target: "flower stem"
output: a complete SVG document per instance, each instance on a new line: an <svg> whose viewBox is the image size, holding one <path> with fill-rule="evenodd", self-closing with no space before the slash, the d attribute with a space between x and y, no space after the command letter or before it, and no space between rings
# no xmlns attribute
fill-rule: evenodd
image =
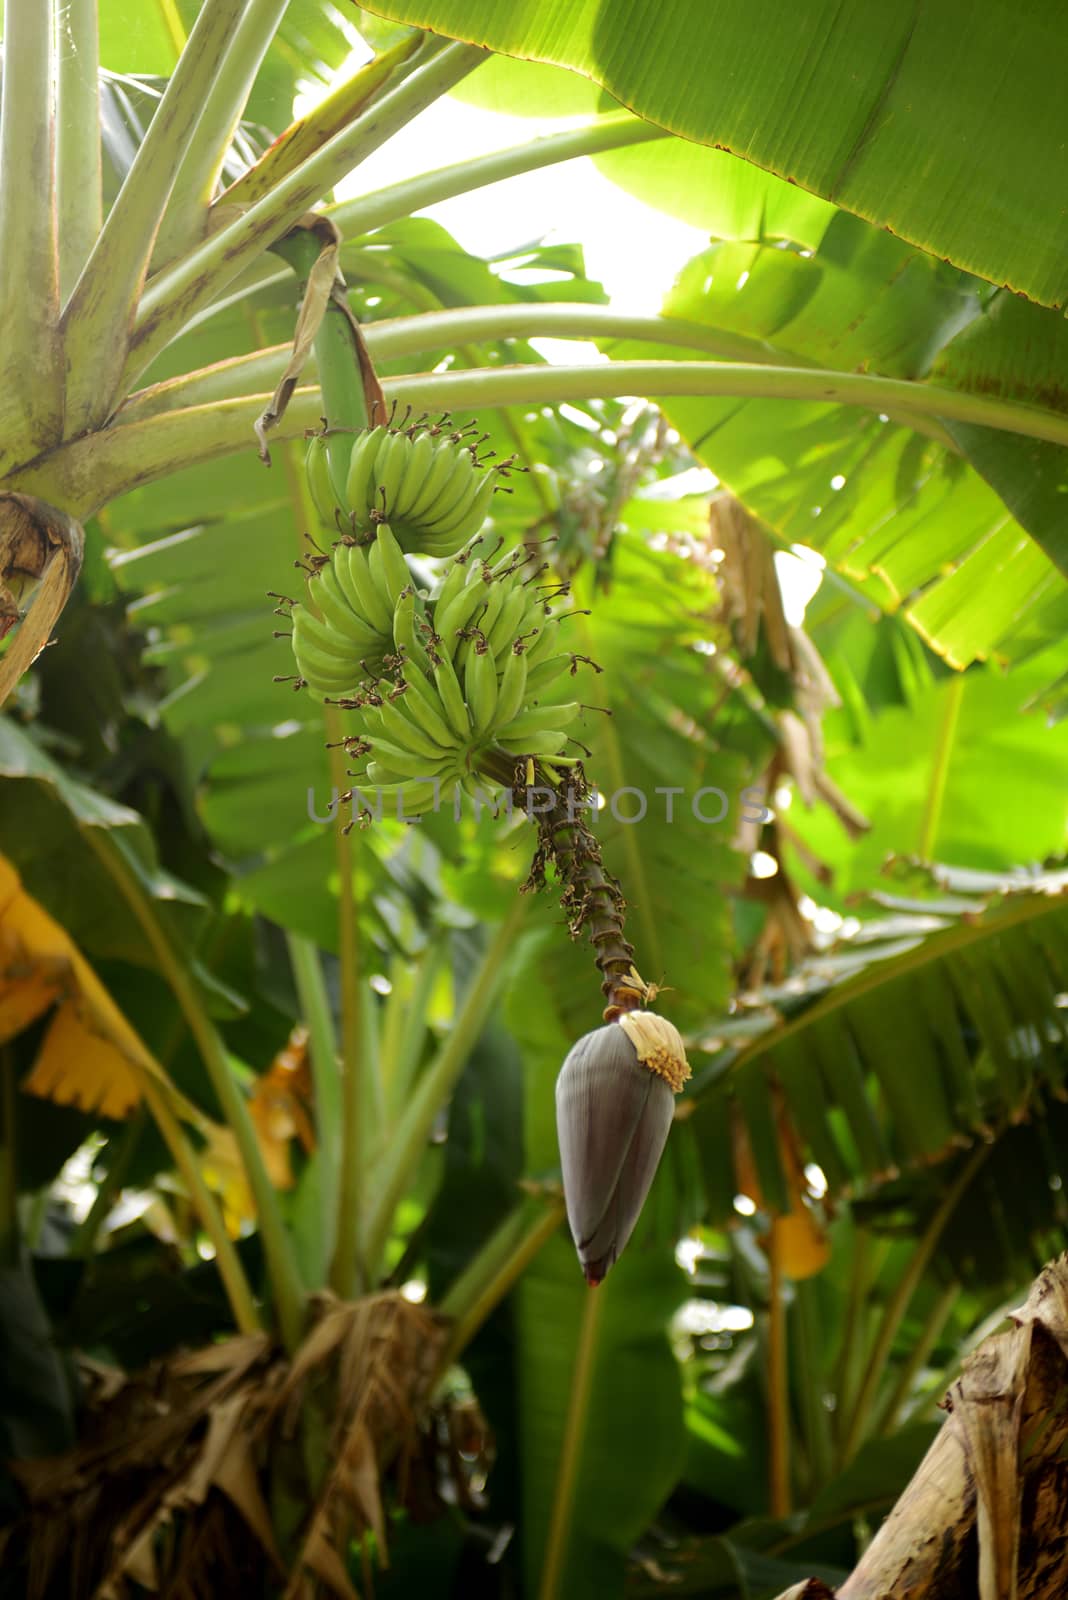
<svg viewBox="0 0 1068 1600"><path fill-rule="evenodd" d="M545 886L544 867L553 861L563 888L561 899L571 937L576 940L585 931L595 950L594 960L602 976L602 991L605 997L604 1020L610 1021L641 1004L641 991L634 987L635 953L625 934L625 902L620 884L603 866L600 845L583 816L592 800L581 766L575 766L557 786L545 785L543 774L535 792L553 795L548 809L535 811L532 803L528 814L537 820L539 842L525 890L536 890ZM513 790L513 797L522 800L523 789Z"/></svg>

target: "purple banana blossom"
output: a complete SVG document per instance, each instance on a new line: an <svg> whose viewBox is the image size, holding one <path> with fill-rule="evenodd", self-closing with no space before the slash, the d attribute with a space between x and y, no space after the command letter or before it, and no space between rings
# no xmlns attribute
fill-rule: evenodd
<svg viewBox="0 0 1068 1600"><path fill-rule="evenodd" d="M557 1126L568 1220L585 1278L591 1286L601 1282L631 1237L661 1157L674 1114L674 1097L689 1074L682 1040L674 1026L651 1012L630 1012L582 1037L570 1050L558 1077L556 1087Z"/></svg>

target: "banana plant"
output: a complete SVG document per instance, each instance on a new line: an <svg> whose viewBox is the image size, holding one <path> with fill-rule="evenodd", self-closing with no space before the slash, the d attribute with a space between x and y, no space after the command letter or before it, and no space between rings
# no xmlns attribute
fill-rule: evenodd
<svg viewBox="0 0 1068 1600"><path fill-rule="evenodd" d="M81 792L69 804L107 882L127 907L191 1038L254 1195L272 1316L297 1370L312 1298L328 1282L343 1301L379 1285L397 1260L400 1207L416 1181L432 1133L523 943L525 990L542 995L544 1016L515 1018L555 1070L588 1013L589 989L506 868L488 897L493 932L457 1003L453 1026L422 1063L403 1006L421 1016L437 968L396 984L375 1044L366 904L384 866L365 836L296 828L272 806L281 762L344 790L347 730L335 709L303 700L292 741L278 738L275 685L235 706L228 680L240 627L266 643L260 616L234 619L305 550L297 532L349 523L351 537L291 605L298 672L325 697L359 693L352 657L370 660L373 616L371 549L393 564L391 610L403 602L408 653L460 597L460 570L424 613L410 550L451 558L485 500L477 456L439 457L454 498L428 526L420 498L404 498L409 453L432 471L438 439L415 419L478 411L499 457L543 465L525 408L655 397L689 443L787 545L805 536L877 611L898 609L950 666L1042 655L1026 692L1057 701L1065 597L1058 489L1068 428L1049 395L1062 366L1049 261L1026 264L1025 328L984 274L1016 283L1019 263L991 223L973 235L913 213L897 185L887 215L907 244L880 231L863 135L840 185L832 168L847 105L887 171L896 159L867 63L861 100L843 76L825 89L820 161L796 173L773 138L753 141L740 108L680 118L655 59L651 94L632 53L565 48L563 57L637 112L582 94L583 125L334 203L334 185L444 94L507 95L534 107L546 76L490 51L559 59L540 29L482 27L444 3L408 17L369 64L339 77L319 106L266 142L258 133L285 52L344 53L335 20L310 0L182 0L166 7L148 124L120 138L112 112L127 88L98 72L125 14L106 0L34 8L5 0L0 199L7 249L0 272L4 329L0 523L0 702L34 661L110 528L128 535L115 572L133 590L171 559L186 562L198 610L160 586L144 605L165 624L152 648L179 680L165 714L205 782L201 813L259 909L286 907L289 957L315 1080L317 1160L304 1215L287 1217L267 1173L234 1058L139 870ZM619 1465L597 1396L614 1405L613 1360L654 1373L667 1411L677 1385L659 1329L678 1284L639 1253L578 1315L562 1280L561 1203L552 1192L522 1198L438 1301L454 1320L437 1365L457 1355L537 1253L518 1295L528 1331L546 1305L567 1305L567 1336L550 1352L527 1336L520 1357L528 1422L562 1470L527 1480L526 1574L532 1593L587 1592L600 1555L621 1572L628 1544L669 1486L680 1440L666 1428L647 1484L616 1483L631 1496L620 1525L590 1512L600 1474ZM529 171L591 154L635 187L691 158L693 139L744 146L759 165L707 148L689 174L733 172L747 220L691 263L660 317L628 317L586 298L508 298L442 291L417 264L415 211ZM582 627L612 657L615 723L592 741L613 782L649 787L677 759L700 781L711 759L747 779L779 736L762 705L711 680L664 621L686 580L666 556L629 580L663 606L614 639L610 606ZM678 998L687 1025L727 998L725 882L739 876L738 854L722 841L696 851L694 830L659 830L654 861L621 825L605 847L636 899L642 946L677 979L689 931L671 918L698 872L717 955ZM473 638L455 685L439 662L421 723L390 700L360 706L386 755L410 755L415 722L436 748L442 710L474 707L481 775L506 783L501 757L559 758L556 723L524 724L514 651L498 676ZM696 1083L709 1172L732 1098L744 1101L761 1181L782 1210L780 1151L763 1106L772 1041L723 1076ZM253 1336L268 1318L206 1197L199 1199L238 1326ZM493 523L513 546L560 516L555 489L531 471ZM977 1015L998 1110L1016 1107L1015 1078L1040 1075L998 1049L997 1019ZM689 1211L686 1175L670 1167L653 1187L648 1233L663 1243ZM507 561L484 566L507 645L530 620ZM57 769L5 727L5 777L61 790ZM598 341L609 361L549 368L527 343L536 336ZM337 1485L329 1479L300 1560L320 1576ZM529 1089L538 1163L553 1165L543 1070ZM931 1134L901 1107L886 1142L928 1156ZM984 93L992 53L985 33L966 126L988 132ZM1002 930L1011 949L1054 918L1028 906ZM630 977L629 947L616 945L602 973L613 1000ZM605 569L641 566L648 549L621 536ZM644 719L640 706L665 672L673 704ZM938 61L936 45L904 37L910 71ZM393 426L354 458L350 430L401 419ZM813 1141L839 1108L837 1087L810 1114ZM1047 1026L1048 996L1027 991L1026 1025ZM336 1007L315 943L339 955ZM982 940L968 929L946 937L945 961ZM920 824L930 854L942 815L940 799ZM419 776L386 763L374 776L405 786ZM835 1027L852 1003L847 992L822 1008ZM686 616L687 644L702 644L698 602ZM883 1160L858 1138L860 1165L868 1176ZM558 1413L537 1405L546 1389L567 1397ZM368 1327L354 1319L342 1331L355 1350ZM940 726L951 730L960 707L953 689ZM636 1334L624 1312L637 1304L649 1313ZM309 471L295 445L316 431ZM398 1341L430 1334L400 1318ZM227 490L211 472L223 460L234 472ZM1038 357L1005 361L1021 343Z"/></svg>

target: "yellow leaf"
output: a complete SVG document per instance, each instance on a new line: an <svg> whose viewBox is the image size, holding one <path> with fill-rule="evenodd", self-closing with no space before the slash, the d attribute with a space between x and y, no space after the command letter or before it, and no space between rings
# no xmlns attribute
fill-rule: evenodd
<svg viewBox="0 0 1068 1600"><path fill-rule="evenodd" d="M109 1119L121 1120L130 1115L141 1099L140 1079L122 1052L111 1039L93 1030L93 1026L80 1014L77 1002L67 1001L60 1008L50 1026L25 1087L28 1091L61 1104L77 1105L86 1110L96 1110Z"/></svg>
<svg viewBox="0 0 1068 1600"><path fill-rule="evenodd" d="M0 1044L14 1037L51 1007L61 992L59 984L48 977L44 971L34 970L27 976L14 979L0 973Z"/></svg>
<svg viewBox="0 0 1068 1600"><path fill-rule="evenodd" d="M64 929L25 891L12 864L0 854L0 1040L8 1039L58 1001L58 1008L32 1070L21 1086L27 1091L62 1104L73 1104L118 1120L128 1116L141 1099L146 1074L166 1093L175 1111L200 1126L207 1120L175 1089L164 1071L119 1009Z"/></svg>

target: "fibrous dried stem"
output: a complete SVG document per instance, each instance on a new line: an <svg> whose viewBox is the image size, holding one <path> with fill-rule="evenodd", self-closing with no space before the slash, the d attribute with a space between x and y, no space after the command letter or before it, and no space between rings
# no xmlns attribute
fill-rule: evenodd
<svg viewBox="0 0 1068 1600"><path fill-rule="evenodd" d="M529 877L523 887L529 891L545 887L545 866L554 863L562 887L561 902L571 937L578 940L585 931L595 950L595 962L602 975L602 990L606 998L604 1017L607 1022L640 1005L643 991L635 986L635 953L625 934L626 903L619 883L604 867L599 843L584 817L591 805L591 793L580 764L574 766L562 784L537 786L537 794L552 797L547 809L528 804L528 814L537 822L539 837ZM525 775L522 768L517 770L513 798L522 802L529 791L522 785Z"/></svg>

